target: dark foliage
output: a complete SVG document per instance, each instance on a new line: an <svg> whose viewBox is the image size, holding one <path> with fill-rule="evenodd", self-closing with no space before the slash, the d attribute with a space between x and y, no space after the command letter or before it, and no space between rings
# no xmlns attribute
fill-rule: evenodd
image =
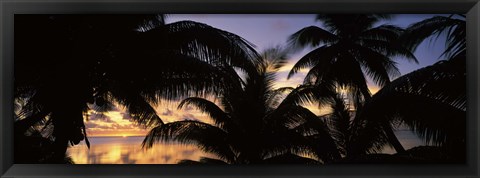
<svg viewBox="0 0 480 178"><path fill-rule="evenodd" d="M249 164L278 163L297 163L318 164L322 162L329 162L340 157L333 140L329 134L323 121L310 111L300 105L314 101L327 103L328 90L312 86L301 86L295 89L289 88L272 89L276 72L282 65L287 58L282 50L275 48L266 51L254 66L256 72L250 73L244 78L240 78L240 82L228 84L236 87L221 95L219 104L202 98L195 97L187 98L180 103L179 108L190 105L208 114L213 121L213 125L196 121L179 121L165 124L152 129L145 139L143 145L150 149L156 141L168 142L174 141L186 144L195 144L205 152L212 153L218 158L203 158L199 161L185 160L179 163L186 164L210 163ZM312 158L300 156L308 153ZM284 92L290 93L286 97ZM239 77L237 74L231 77Z"/></svg>
<svg viewBox="0 0 480 178"><path fill-rule="evenodd" d="M170 99L193 94L203 95L214 92L218 93L227 88L221 84L225 83L223 76L226 71L222 70L222 66L232 66L248 71L243 65L257 56L251 44L236 35L204 24L188 21L165 24L163 15L15 15L15 99L27 101L19 113L15 126L16 135L22 135L29 132L36 123L48 121L53 127L46 135L54 140L55 154L59 160L63 159L68 143L75 145L86 138L84 116L88 110L107 111L116 103L124 107L135 121L144 126L160 125L164 122L157 116L153 107L162 98Z"/></svg>

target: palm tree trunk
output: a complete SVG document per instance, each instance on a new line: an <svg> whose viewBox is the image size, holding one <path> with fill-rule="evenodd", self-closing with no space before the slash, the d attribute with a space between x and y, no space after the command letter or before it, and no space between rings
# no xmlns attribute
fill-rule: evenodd
<svg viewBox="0 0 480 178"><path fill-rule="evenodd" d="M53 157L52 159L53 163L64 163L64 158L65 158L68 145L68 139L64 136L63 135L55 138L55 141L53 145Z"/></svg>
<svg viewBox="0 0 480 178"><path fill-rule="evenodd" d="M394 133L392 128L388 122L382 122L382 127L383 127L389 141L389 142L394 148L397 153L401 153L405 152L405 150ZM362 90L362 94L364 95L365 99L365 101L367 101L371 99L371 97L370 93L367 88Z"/></svg>
<svg viewBox="0 0 480 178"><path fill-rule="evenodd" d="M404 147L403 147L394 133L393 130L389 124L390 123L384 122L383 121L382 126L387 136L390 144L392 145L397 153L401 153L405 152L405 151Z"/></svg>
<svg viewBox="0 0 480 178"><path fill-rule="evenodd" d="M53 133L52 134L55 138L53 145L53 152L52 163L64 163L64 159L66 155L66 152L68 147L69 141L71 141L76 128L74 126L74 119L76 115L76 109L74 104L69 103L64 105L70 107L66 108L58 108L58 110L53 111L51 115L52 122L54 127Z"/></svg>

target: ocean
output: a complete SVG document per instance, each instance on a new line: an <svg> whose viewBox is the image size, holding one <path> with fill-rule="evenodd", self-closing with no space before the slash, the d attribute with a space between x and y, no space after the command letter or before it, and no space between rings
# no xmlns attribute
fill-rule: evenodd
<svg viewBox="0 0 480 178"><path fill-rule="evenodd" d="M143 136L133 136L131 137L89 137L90 145L90 150L83 141L78 145L68 148L67 152L76 164L175 164L179 161L185 159L198 160L202 157L216 157L214 156L203 152L194 145L187 145L171 143L167 144L157 144L149 149L144 149L140 146L144 138ZM403 146L407 149L424 144L414 133L406 130L396 131L395 133ZM395 153L394 149L387 146L382 152L389 154Z"/></svg>
<svg viewBox="0 0 480 178"><path fill-rule="evenodd" d="M144 138L143 136L133 136L129 137L89 137L90 145L90 149L88 149L84 141L78 145L68 148L67 152L76 164L174 164L183 159L197 160L202 156L210 156L209 154L205 154L193 145L169 144L155 144L151 149L143 149L141 145Z"/></svg>

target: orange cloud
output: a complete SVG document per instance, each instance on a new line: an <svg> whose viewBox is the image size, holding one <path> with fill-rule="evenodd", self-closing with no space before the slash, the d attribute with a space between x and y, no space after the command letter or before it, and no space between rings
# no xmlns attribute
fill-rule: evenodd
<svg viewBox="0 0 480 178"><path fill-rule="evenodd" d="M127 111L121 107L117 107L115 110L101 114L96 112L92 110L89 111L89 118L85 120L85 124L87 128L87 134L90 136L145 136L151 128L146 128L135 123L130 117ZM183 120L196 120L212 124L213 123L209 117L205 114L197 110L190 106L184 107L184 109L176 109L180 101L168 101L164 100L166 101L161 101L159 105L155 107L157 113L164 123L166 123Z"/></svg>

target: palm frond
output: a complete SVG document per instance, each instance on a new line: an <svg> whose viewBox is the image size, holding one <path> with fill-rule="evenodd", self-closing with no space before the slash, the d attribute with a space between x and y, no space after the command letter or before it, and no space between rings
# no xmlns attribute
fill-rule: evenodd
<svg viewBox="0 0 480 178"><path fill-rule="evenodd" d="M142 32L148 31L152 29L157 28L161 26L165 25L165 23L166 15L162 14L159 14L155 15L151 15L145 16L142 20L144 21L140 23L139 24L138 30Z"/></svg>
<svg viewBox="0 0 480 178"><path fill-rule="evenodd" d="M326 104L328 104L332 101L331 98L333 95L333 89L328 86L303 85L301 85L291 91L286 97L280 104L277 108L288 107L294 105L299 105L315 103L319 102L319 105Z"/></svg>
<svg viewBox="0 0 480 178"><path fill-rule="evenodd" d="M334 61L338 54L339 45L333 45L329 46L325 45L325 46L320 47L308 53L300 59L297 62L292 68L287 77L287 78L291 78L294 74L301 70L301 69L309 67L320 66L324 68L328 68L329 64L330 66L333 60Z"/></svg>
<svg viewBox="0 0 480 178"><path fill-rule="evenodd" d="M211 158L205 157L201 157L200 160L201 163L208 164L228 164L228 163L222 160L218 159Z"/></svg>
<svg viewBox="0 0 480 178"><path fill-rule="evenodd" d="M310 135L306 136L296 130L287 130L281 129L274 132L276 133L271 133L271 135L264 135L260 146L263 152L262 154L265 160L266 159L286 154L309 155L313 158L323 162L328 162L335 159L335 144L332 142L324 142L327 141L319 136L322 134L318 134Z"/></svg>
<svg viewBox="0 0 480 178"><path fill-rule="evenodd" d="M372 121L368 119L359 119L359 116L356 116L352 123L351 127L351 134L348 138L346 148L347 157L352 157L364 154L376 153L381 152L385 145L389 144L389 140L385 130L390 128L383 127L382 123L378 121Z"/></svg>
<svg viewBox="0 0 480 178"><path fill-rule="evenodd" d="M225 129L223 124L228 124L228 122L231 122L231 118L220 108L214 103L208 100L202 98L194 97L183 99L178 106L179 110L180 109L187 105L192 105L196 107L201 111L208 114L210 118L212 118L216 125L221 128Z"/></svg>
<svg viewBox="0 0 480 178"><path fill-rule="evenodd" d="M89 108L97 112L105 112L113 110L115 107L115 106L112 102L112 100L110 96L102 96L100 97L96 97L94 103L89 105Z"/></svg>
<svg viewBox="0 0 480 178"><path fill-rule="evenodd" d="M33 113L22 119L15 122L14 125L14 130L16 134L25 134L25 133L29 128L33 126L37 123L43 121L47 116L47 115L51 113L51 111L45 110L44 111L36 112Z"/></svg>
<svg viewBox="0 0 480 178"><path fill-rule="evenodd" d="M272 134L265 136L267 138L263 141L262 146L264 149L266 157L276 156L287 153L302 154L315 155L316 158L327 162L336 159L339 155L334 142L329 133L325 123L309 110L301 106L290 106L286 107L280 107L273 112L267 115L265 119L267 122L269 130L273 130L273 132L264 134Z"/></svg>
<svg viewBox="0 0 480 178"><path fill-rule="evenodd" d="M216 164L214 165L229 164L225 162L225 161L217 159L209 158L205 157L201 157L199 161L189 160L182 160L178 162L178 164L189 165L208 164Z"/></svg>
<svg viewBox="0 0 480 178"><path fill-rule="evenodd" d="M456 60L452 61L441 61L433 65L415 71L399 78L379 91L365 107L363 118L380 119L397 118L404 122L420 135L427 143L432 142L439 145L450 144L451 142L460 141L464 132L465 123L466 109L466 92L465 88L466 80L465 64L464 60Z"/></svg>
<svg viewBox="0 0 480 178"><path fill-rule="evenodd" d="M293 131L300 133L306 137L307 144L307 148L312 152L309 152L325 162L328 162L340 158L340 153L334 140L326 123L313 113L307 109L300 106L296 107L290 110L287 118L293 119L296 118L297 122L295 125L290 124L290 127L293 126ZM303 122L298 122L299 118Z"/></svg>
<svg viewBox="0 0 480 178"><path fill-rule="evenodd" d="M466 51L466 23L460 23L454 28L449 28L449 30L447 33L447 42L445 51L442 54L442 56L446 56L449 60L460 54L464 51Z"/></svg>
<svg viewBox="0 0 480 178"><path fill-rule="evenodd" d="M323 120L327 125L330 131L332 137L335 141L338 147L342 154L346 155L347 149L348 141L351 135L351 123L353 118L353 114L350 110L348 105L343 97L338 93L334 99L336 101L331 105L332 113L322 116Z"/></svg>
<svg viewBox="0 0 480 178"><path fill-rule="evenodd" d="M281 46L276 46L265 49L261 52L259 62L260 60L262 64L258 64L257 66L259 66L256 68L264 68L261 71L275 72L276 71L280 68L284 66L289 58L289 53L291 52L287 49L286 49Z"/></svg>
<svg viewBox="0 0 480 178"><path fill-rule="evenodd" d="M397 56L402 57L411 62L419 63L418 62L418 61L414 54L413 55L412 51L407 48L403 47L399 42L393 41L395 42L386 41L371 39L361 39L357 43L361 45L375 51L388 57L392 57Z"/></svg>
<svg viewBox="0 0 480 178"><path fill-rule="evenodd" d="M154 104L162 98L171 99L177 99L193 95L200 96L205 96L212 93L221 93L234 85L240 85L241 79L233 75L237 75L231 67L216 67L206 62L194 57L187 56L177 52L168 52L164 51L159 53L149 54L144 54L139 57L135 54L127 55L120 62L112 63L112 65L121 69L139 71L135 73L126 73L121 70L110 71L107 77L116 78L121 78L120 83L126 83L124 87L134 88L135 90L142 91L142 95L150 102ZM144 63L132 63L128 61L136 56ZM186 66L196 66L194 67L184 67Z"/></svg>
<svg viewBox="0 0 480 178"><path fill-rule="evenodd" d="M393 42L397 40L404 31L404 29L397 26L384 24L377 27L372 28L365 31L359 36L359 38L364 39L370 39L375 40L388 41Z"/></svg>
<svg viewBox="0 0 480 178"><path fill-rule="evenodd" d="M450 57L454 54L459 52L462 47L466 43L465 38L465 21L460 19L455 19L450 17L440 16L434 16L436 17L429 18L413 24L408 27L405 32L402 36L401 39L405 46L411 50L417 49L418 45L426 39L433 36L439 37L443 33L447 33L447 49L444 54L451 54L446 57Z"/></svg>
<svg viewBox="0 0 480 178"><path fill-rule="evenodd" d="M330 88L331 91L335 91L336 88L342 88L347 89L352 96L351 98L358 98L359 100L364 97L369 97L370 93L367 86L365 77L360 64L354 56L348 52L341 52L338 56L338 58L334 60L329 63L323 65L319 64L313 67L306 75L304 83L318 85L324 88Z"/></svg>
<svg viewBox="0 0 480 178"><path fill-rule="evenodd" d="M310 158L303 157L298 155L287 153L285 154L284 154L268 158L262 161L267 164L312 164L317 165L322 163L318 161Z"/></svg>
<svg viewBox="0 0 480 178"><path fill-rule="evenodd" d="M206 152L215 154L220 158L229 161L233 162L235 160L235 156L230 147L227 133L223 130L217 127L202 122L196 121L178 121L174 122L168 123L155 127L149 132L145 138L142 143L142 147L147 148L151 148L155 142L177 142L185 144L195 144L201 149Z"/></svg>
<svg viewBox="0 0 480 178"><path fill-rule="evenodd" d="M386 56L379 53L368 48L358 45L355 49L359 58L361 58L360 62L365 72L377 85L382 86L389 83L391 78L396 77L400 75L399 69L396 67L396 63Z"/></svg>
<svg viewBox="0 0 480 178"><path fill-rule="evenodd" d="M326 27L328 31L333 32L337 35L344 38L347 37L354 36L359 34L367 29L371 28L375 23L385 19L389 19L392 15L378 14L318 14L315 19L322 22Z"/></svg>
<svg viewBox="0 0 480 178"><path fill-rule="evenodd" d="M122 90L112 91L112 95L116 101L121 105L125 107L133 120L138 123L145 126L150 126L161 125L164 123L161 119L157 114L155 109L151 105L151 104L146 101L144 97L134 91Z"/></svg>
<svg viewBox="0 0 480 178"><path fill-rule="evenodd" d="M366 83L366 78L362 70L360 62L355 58L354 54L347 52L345 52L341 54L342 56L342 60L338 60L333 64L331 69L330 69L329 73L321 74L325 76L329 79L331 79L335 82L337 87L343 88L347 90L354 103L356 108L361 105L361 103L364 99L369 98L371 94Z"/></svg>
<svg viewBox="0 0 480 178"><path fill-rule="evenodd" d="M292 87L283 87L273 90L267 94L266 100L265 103L269 106L273 107L274 108L278 107L278 106L282 100L285 96L285 93L289 93L295 89Z"/></svg>
<svg viewBox="0 0 480 178"><path fill-rule="evenodd" d="M219 29L210 26L205 24L192 21L180 21L165 25L161 28L151 30L147 32L145 38L152 38L157 40L151 43L158 43L162 39L165 47L176 50L181 49L182 53L199 58L214 65L231 65L247 71L255 70L247 63L257 60L259 56L254 49L254 45L241 37L232 33Z"/></svg>
<svg viewBox="0 0 480 178"><path fill-rule="evenodd" d="M339 38L334 34L328 31L316 26L310 26L304 28L293 34L288 38L289 47L293 49L303 48L308 46L315 47L322 44L329 44L339 40Z"/></svg>

